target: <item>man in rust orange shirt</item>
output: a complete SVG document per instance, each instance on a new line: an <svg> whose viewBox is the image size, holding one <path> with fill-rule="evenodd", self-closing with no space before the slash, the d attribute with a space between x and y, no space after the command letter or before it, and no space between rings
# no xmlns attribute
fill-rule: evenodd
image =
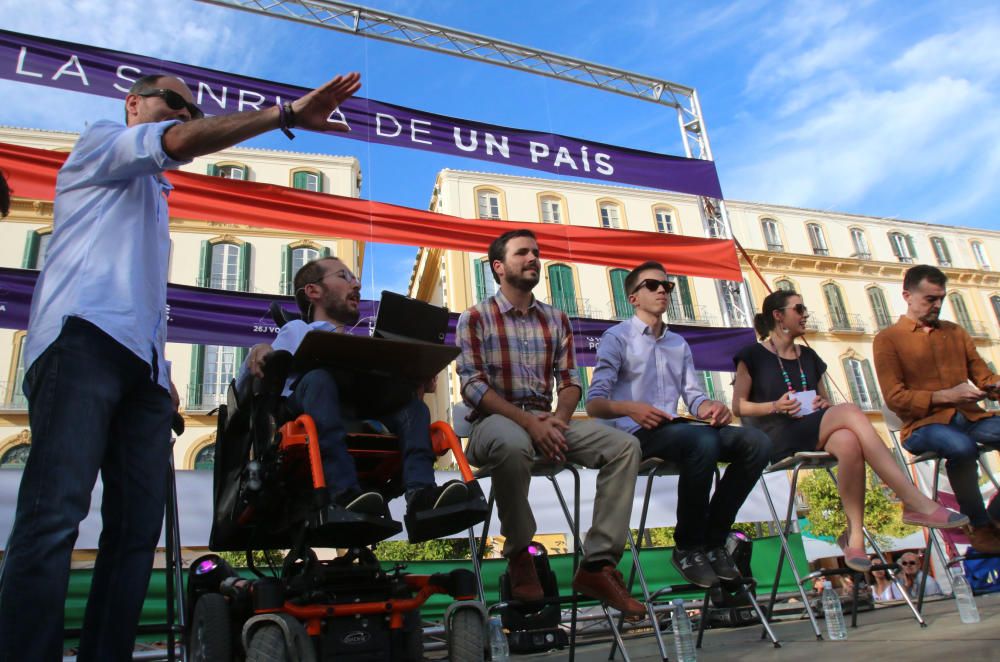
<svg viewBox="0 0 1000 662"><path fill-rule="evenodd" d="M978 455L977 442L996 449L1000 448L1000 419L977 404L987 398L997 400L1000 377L991 371L976 349L968 332L960 325L938 319L946 293L947 277L937 267L917 264L905 273L903 296L907 304L907 312L897 323L877 334L873 346L876 371L886 403L903 421L902 435L904 448L915 454L933 451L945 458L948 477L962 513L970 518L969 539L976 551L1000 553L1000 499L994 498L987 509L978 486L977 463Z"/></svg>

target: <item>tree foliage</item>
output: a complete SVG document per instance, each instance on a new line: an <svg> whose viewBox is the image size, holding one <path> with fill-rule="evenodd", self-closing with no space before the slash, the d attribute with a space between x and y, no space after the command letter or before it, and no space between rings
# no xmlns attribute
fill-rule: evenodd
<svg viewBox="0 0 1000 662"><path fill-rule="evenodd" d="M470 559L471 555L468 539L441 539L414 544L403 541L383 541L376 546L375 551L377 558L384 561L418 561Z"/></svg>
<svg viewBox="0 0 1000 662"><path fill-rule="evenodd" d="M799 482L799 488L808 508L809 530L814 536L827 536L835 538L847 529L847 520L836 485L825 471L813 471ZM917 528L903 524L901 516L902 505L890 497L885 486L875 477L870 468L866 468L866 481L864 522L870 533L883 542L886 537L903 537L913 532Z"/></svg>

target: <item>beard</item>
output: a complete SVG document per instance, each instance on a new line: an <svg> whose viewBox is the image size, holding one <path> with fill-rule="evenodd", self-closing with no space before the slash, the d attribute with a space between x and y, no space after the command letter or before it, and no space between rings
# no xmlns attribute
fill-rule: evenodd
<svg viewBox="0 0 1000 662"><path fill-rule="evenodd" d="M324 311L329 318L346 325L352 325L358 322L360 318L360 310L357 308L352 308L351 302L347 299L342 299L328 302L324 306Z"/></svg>
<svg viewBox="0 0 1000 662"><path fill-rule="evenodd" d="M534 275L530 276L525 276L521 274L505 274L504 281L511 286L521 291L530 292L538 283L540 279L539 273L536 271Z"/></svg>
<svg viewBox="0 0 1000 662"><path fill-rule="evenodd" d="M940 310L933 311L929 311L919 318L922 323L927 326L937 326L939 322Z"/></svg>

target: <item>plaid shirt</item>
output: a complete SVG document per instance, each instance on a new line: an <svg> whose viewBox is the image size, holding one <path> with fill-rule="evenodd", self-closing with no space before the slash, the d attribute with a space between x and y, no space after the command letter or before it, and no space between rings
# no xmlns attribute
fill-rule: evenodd
<svg viewBox="0 0 1000 662"><path fill-rule="evenodd" d="M551 411L553 386L555 382L557 392L569 386L581 386L576 369L573 334L567 314L534 299L525 314L521 313L500 292L470 308L459 317L455 340L462 351L457 361L463 399L476 410L487 390L491 388L507 401L525 409Z"/></svg>

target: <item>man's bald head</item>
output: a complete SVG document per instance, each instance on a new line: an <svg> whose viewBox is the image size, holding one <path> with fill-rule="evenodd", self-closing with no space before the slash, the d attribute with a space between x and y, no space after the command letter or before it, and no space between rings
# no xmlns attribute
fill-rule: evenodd
<svg viewBox="0 0 1000 662"><path fill-rule="evenodd" d="M193 118L194 98L192 92L184 82L176 77L163 74L154 74L138 78L130 88L125 102L126 124L132 126L138 124L176 119L187 121ZM172 108L164 97L171 92L178 94L191 107Z"/></svg>

